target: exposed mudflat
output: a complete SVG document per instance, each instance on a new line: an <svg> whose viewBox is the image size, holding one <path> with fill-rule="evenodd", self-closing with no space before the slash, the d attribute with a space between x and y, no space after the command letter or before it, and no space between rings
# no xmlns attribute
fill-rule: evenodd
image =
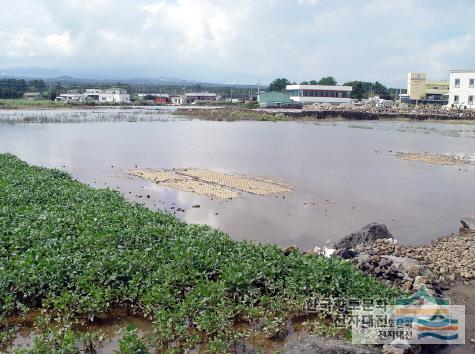
<svg viewBox="0 0 475 354"><path fill-rule="evenodd" d="M410 153L400 152L395 155L398 159L412 161L417 161L431 164L440 165L460 165L475 164L475 157L468 155L456 155L450 154L446 155L442 154L436 154L423 152L415 153Z"/></svg>

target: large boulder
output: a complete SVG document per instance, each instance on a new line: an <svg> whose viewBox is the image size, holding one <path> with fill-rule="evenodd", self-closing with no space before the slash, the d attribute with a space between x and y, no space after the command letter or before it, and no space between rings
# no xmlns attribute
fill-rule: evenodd
<svg viewBox="0 0 475 354"><path fill-rule="evenodd" d="M346 236L341 240L334 245L334 248L339 249L346 249L351 248L359 244L368 244L373 242L378 239L384 239L393 238L393 237L384 224L372 223L362 228L361 230Z"/></svg>
<svg viewBox="0 0 475 354"><path fill-rule="evenodd" d="M473 230L475 230L475 216L467 216L469 215L462 217L461 222L462 226L466 229Z"/></svg>

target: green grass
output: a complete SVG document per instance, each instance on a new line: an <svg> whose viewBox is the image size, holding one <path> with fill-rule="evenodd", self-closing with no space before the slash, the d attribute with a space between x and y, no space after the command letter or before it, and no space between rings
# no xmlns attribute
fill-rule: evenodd
<svg viewBox="0 0 475 354"><path fill-rule="evenodd" d="M4 108L5 109L33 108L55 108L64 107L65 103L61 102L51 101L46 99L40 100L13 99L0 99L0 109Z"/></svg>
<svg viewBox="0 0 475 354"><path fill-rule="evenodd" d="M224 121L239 121L243 120L258 121L288 121L293 120L293 118L283 113L269 113L250 109L232 108L226 107L228 108L207 109L185 108L179 108L173 113L176 115L188 116L190 117L207 120Z"/></svg>
<svg viewBox="0 0 475 354"><path fill-rule="evenodd" d="M86 108L98 106L123 106L123 104L116 102L109 102L106 104L102 104L99 102L69 102L51 101L46 99L38 100L16 99L0 99L0 109L23 109L27 108L40 109L49 109L69 107L82 107Z"/></svg>
<svg viewBox="0 0 475 354"><path fill-rule="evenodd" d="M3 331L8 331L8 318L35 309L42 309L52 318L64 322L77 318L92 320L118 306L125 306L154 320L154 333L151 343L155 348L164 349L172 345L180 349L205 345L210 351L224 351L236 336L235 323L244 321L252 325L263 320L278 327L282 320L303 312L305 300L314 297L337 297L343 299L376 297L390 300L400 292L364 275L347 262L334 258L304 255L294 252L286 257L278 246L234 241L226 234L203 225L188 225L168 213L152 211L138 204L129 203L117 192L110 190L98 190L78 182L59 170L33 167L8 154L0 154L0 317ZM133 341L132 346L141 346Z"/></svg>

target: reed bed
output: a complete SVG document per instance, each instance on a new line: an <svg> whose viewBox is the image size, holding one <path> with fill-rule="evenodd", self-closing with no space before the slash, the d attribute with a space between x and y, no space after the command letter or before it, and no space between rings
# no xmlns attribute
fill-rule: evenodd
<svg viewBox="0 0 475 354"><path fill-rule="evenodd" d="M136 110L78 110L74 111L64 110L33 110L11 111L0 111L0 123L84 123L107 122L133 122L156 121L166 121L180 119L167 111L153 110L146 110L138 109Z"/></svg>

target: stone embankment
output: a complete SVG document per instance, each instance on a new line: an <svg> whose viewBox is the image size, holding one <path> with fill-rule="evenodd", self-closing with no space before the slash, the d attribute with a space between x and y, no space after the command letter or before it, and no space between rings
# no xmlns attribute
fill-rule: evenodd
<svg viewBox="0 0 475 354"><path fill-rule="evenodd" d="M475 120L475 111L464 111L440 109L415 109L411 110L395 108L379 108L371 107L367 108L355 107L347 107L343 108L337 107L324 107L326 108L314 109L310 108L298 111L294 111L282 112L286 115L294 118L305 117L312 117L316 119L334 119L338 118L348 120L393 120L397 119L418 120Z"/></svg>
<svg viewBox="0 0 475 354"><path fill-rule="evenodd" d="M428 244L416 246L399 245L383 224L370 224L360 231L347 236L336 245L336 255L352 261L363 271L381 280L410 292L418 290L422 285L436 293L440 293L442 289L448 288L458 282L463 282L475 279L475 259L472 252L475 247L475 219L471 217L463 217L462 222L463 227L458 234L454 234L440 238Z"/></svg>
<svg viewBox="0 0 475 354"><path fill-rule="evenodd" d="M181 116L187 116L200 119L209 120L222 120L226 121L247 120L261 121L286 120L297 120L301 121L318 120L372 120L405 120L420 121L427 120L456 121L475 120L475 110L448 110L444 108L419 108L415 109L403 108L387 108L351 106L324 106L314 105L300 109L247 109L236 107L227 107L203 109L193 108L180 108L176 110L174 114Z"/></svg>
<svg viewBox="0 0 475 354"><path fill-rule="evenodd" d="M430 293L437 296L442 295L442 291L452 286L456 283L466 283L475 278L475 259L473 255L473 250L475 246L475 217L467 216L461 219L462 227L459 233L443 237L426 245L416 246L403 246L398 243L383 224L369 224L359 231L346 236L340 241L333 245L335 255L353 262L362 271L379 279L402 289L410 293L417 291L423 286ZM324 338L316 336L303 337L300 341L288 343L285 350L291 353L372 353L397 354L413 354L434 353L442 348L434 345L390 345L366 347L354 346L344 341ZM317 247L311 253L323 253L324 251ZM290 246L284 252L295 249L295 246Z"/></svg>

